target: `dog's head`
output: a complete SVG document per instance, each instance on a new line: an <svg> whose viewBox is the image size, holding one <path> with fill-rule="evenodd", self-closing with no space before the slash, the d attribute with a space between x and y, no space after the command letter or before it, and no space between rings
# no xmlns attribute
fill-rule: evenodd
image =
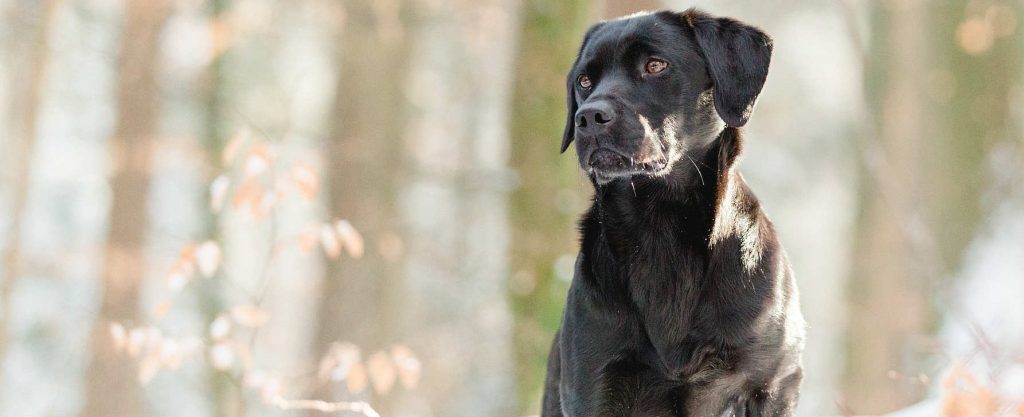
<svg viewBox="0 0 1024 417"><path fill-rule="evenodd" d="M563 153L575 139L580 166L600 184L635 175L663 176L668 174L688 149L700 148L715 138L724 126L741 127L747 122L766 78L772 50L772 40L760 30L732 19L714 17L693 8L683 13L663 12L640 14L595 24L587 33L577 59L567 77L568 116L561 148Z"/></svg>

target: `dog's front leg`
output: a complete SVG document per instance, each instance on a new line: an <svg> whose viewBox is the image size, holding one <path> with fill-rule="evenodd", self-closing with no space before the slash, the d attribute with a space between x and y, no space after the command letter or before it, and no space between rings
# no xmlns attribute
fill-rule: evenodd
<svg viewBox="0 0 1024 417"><path fill-rule="evenodd" d="M691 343L687 343L686 339L691 329L690 322L691 313L684 294L685 288L662 288L636 288L634 292L637 306L643 317L643 325L651 344L660 360L665 375L671 379L682 380L687 374L695 371L709 351Z"/></svg>
<svg viewBox="0 0 1024 417"><path fill-rule="evenodd" d="M560 338L560 331L556 333L550 350L543 396L541 417L563 417L559 386L561 381Z"/></svg>

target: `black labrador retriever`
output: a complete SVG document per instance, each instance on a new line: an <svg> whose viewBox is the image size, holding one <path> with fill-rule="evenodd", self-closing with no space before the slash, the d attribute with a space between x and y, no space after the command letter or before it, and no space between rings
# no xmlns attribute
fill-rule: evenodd
<svg viewBox="0 0 1024 417"><path fill-rule="evenodd" d="M561 326L550 353L542 416L792 416L802 378L801 355L805 328L789 263L771 223L735 166L743 144L739 128L746 124L765 81L772 52L772 40L760 30L740 22L691 9L682 13L667 12L645 13L595 24L588 32L568 78L568 117L561 151L575 140L579 163L596 188L592 206L581 221L581 247Z"/></svg>

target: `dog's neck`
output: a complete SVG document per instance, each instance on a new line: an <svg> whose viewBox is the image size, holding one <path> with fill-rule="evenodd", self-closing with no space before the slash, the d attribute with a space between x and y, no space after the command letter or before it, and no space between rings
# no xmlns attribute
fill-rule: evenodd
<svg viewBox="0 0 1024 417"><path fill-rule="evenodd" d="M603 236L618 258L642 243L640 233L651 229L656 230L660 229L682 231L689 242L698 247L707 247L726 196L737 181L732 168L741 149L741 138L738 129L727 127L702 146L688 149L676 160L670 173L662 177L644 177L624 178L602 185L595 183L594 206L590 214L603 230Z"/></svg>

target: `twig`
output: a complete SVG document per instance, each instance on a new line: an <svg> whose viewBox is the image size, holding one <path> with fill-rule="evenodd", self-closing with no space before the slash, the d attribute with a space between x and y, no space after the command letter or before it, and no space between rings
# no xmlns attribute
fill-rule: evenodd
<svg viewBox="0 0 1024 417"><path fill-rule="evenodd" d="M330 402L318 400L288 400L279 396L272 399L272 404L283 410L313 410L328 413L332 413L342 411L348 411L360 413L367 417L381 417L372 407L369 403L360 401L356 402Z"/></svg>
<svg viewBox="0 0 1024 417"><path fill-rule="evenodd" d="M905 197L885 185L890 181L880 173L891 171L890 167L894 165L887 156L880 139L879 122L869 110L871 105L865 99L858 105L861 110L857 112L861 140L855 141L859 159L869 177L878 184L877 193L882 203L905 220L899 223L900 230L912 246L912 266L924 276L940 276L944 273L939 269L942 264L934 233L922 219L923 215L908 202ZM866 67L868 62L869 45L858 27L854 5L848 0L841 0L837 3L841 9L850 39L861 67Z"/></svg>
<svg viewBox="0 0 1024 417"><path fill-rule="evenodd" d="M279 250L278 243L278 220L277 215L278 207L276 203L274 206L270 207L267 214L269 227L269 246L268 251L263 263L261 274L259 280L259 288L257 298L253 301L253 305L261 309L264 302L270 285L270 271ZM254 350L259 332L262 326L256 326L250 334L249 347L250 352ZM276 170L272 170L270 175L272 179L277 178Z"/></svg>

